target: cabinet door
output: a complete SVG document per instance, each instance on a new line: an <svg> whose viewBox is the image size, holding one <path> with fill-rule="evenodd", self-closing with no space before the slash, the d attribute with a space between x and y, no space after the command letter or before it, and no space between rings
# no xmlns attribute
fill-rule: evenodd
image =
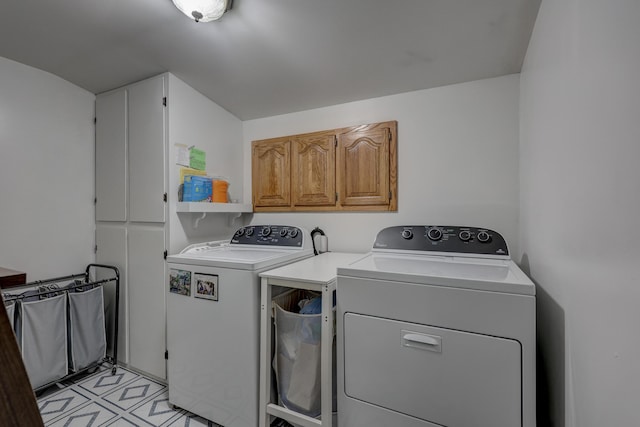
<svg viewBox="0 0 640 427"><path fill-rule="evenodd" d="M127 96L127 91L124 89L119 91L108 94L96 98L96 141L95 145L96 173L96 221L127 221L126 190L127 166L126 162Z"/></svg>
<svg viewBox="0 0 640 427"><path fill-rule="evenodd" d="M391 197L391 145L393 136L391 127L378 125L359 128L351 132L338 135L337 176L339 184L339 199L342 206L365 206L390 205Z"/></svg>
<svg viewBox="0 0 640 427"><path fill-rule="evenodd" d="M267 207L289 207L291 202L290 193L290 151L291 143L289 139L281 139L277 140L272 140L254 141L252 145L252 164L253 198L254 206L258 207L262 206Z"/></svg>
<svg viewBox="0 0 640 427"><path fill-rule="evenodd" d="M165 129L163 100L164 96L164 77L158 77L130 86L129 91L129 200L130 206L129 217L130 221L139 222L165 222Z"/></svg>
<svg viewBox="0 0 640 427"><path fill-rule="evenodd" d="M166 377L166 371L164 353L166 348L165 331L166 320L165 309L165 264L163 255L165 248L165 232L162 227L129 227L128 240L128 286L129 302L130 366L163 379Z"/></svg>
<svg viewBox="0 0 640 427"><path fill-rule="evenodd" d="M118 320L118 361L129 363L128 348L128 301L126 265L127 259L127 230L124 225L108 224L109 225L100 224L96 225L96 262L101 264L112 265L119 269L120 277L119 307ZM113 350L111 345L114 341L115 293L115 287L107 284L104 288L105 308L107 315L106 322L109 347L109 353ZM111 271L107 270L97 269L98 279L112 277ZM100 277L103 273L106 277Z"/></svg>
<svg viewBox="0 0 640 427"><path fill-rule="evenodd" d="M302 136L293 140L292 166L293 200L294 206L334 206L336 201L335 193L335 134L320 134L316 135Z"/></svg>

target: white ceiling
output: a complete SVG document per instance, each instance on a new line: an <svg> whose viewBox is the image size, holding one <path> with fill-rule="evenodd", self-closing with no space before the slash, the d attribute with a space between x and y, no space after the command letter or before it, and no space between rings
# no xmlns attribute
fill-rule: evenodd
<svg viewBox="0 0 640 427"><path fill-rule="evenodd" d="M180 13L170 0L0 0L0 55L50 72L94 93L99 93L167 71L172 73L242 120L257 118L519 72L541 0L235 0L232 9L218 21L197 24Z"/></svg>

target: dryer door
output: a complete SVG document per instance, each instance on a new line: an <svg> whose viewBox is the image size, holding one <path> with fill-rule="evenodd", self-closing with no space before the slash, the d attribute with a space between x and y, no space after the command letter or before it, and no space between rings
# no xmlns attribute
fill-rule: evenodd
<svg viewBox="0 0 640 427"><path fill-rule="evenodd" d="M344 315L344 358L345 392L347 396L423 420L449 427L478 426L507 427L521 426L521 344L513 340L350 313Z"/></svg>

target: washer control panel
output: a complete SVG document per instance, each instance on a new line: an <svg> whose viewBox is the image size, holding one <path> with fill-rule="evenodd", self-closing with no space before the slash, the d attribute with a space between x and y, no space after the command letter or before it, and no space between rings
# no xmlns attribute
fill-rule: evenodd
<svg viewBox="0 0 640 427"><path fill-rule="evenodd" d="M409 250L438 252L486 255L508 256L509 254L506 242L500 234L487 228L452 226L397 226L385 228L379 232L374 243L373 249Z"/></svg>
<svg viewBox="0 0 640 427"><path fill-rule="evenodd" d="M274 246L303 247L304 234L300 228L292 226L272 225L250 225L238 229L231 240L231 244L255 245L264 246Z"/></svg>

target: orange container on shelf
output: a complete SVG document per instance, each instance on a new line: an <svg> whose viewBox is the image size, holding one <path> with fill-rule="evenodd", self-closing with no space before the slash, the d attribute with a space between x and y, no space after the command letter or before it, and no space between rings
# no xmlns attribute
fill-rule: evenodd
<svg viewBox="0 0 640 427"><path fill-rule="evenodd" d="M228 185L229 185L227 181L218 179L213 180L212 202L217 203L228 203Z"/></svg>

